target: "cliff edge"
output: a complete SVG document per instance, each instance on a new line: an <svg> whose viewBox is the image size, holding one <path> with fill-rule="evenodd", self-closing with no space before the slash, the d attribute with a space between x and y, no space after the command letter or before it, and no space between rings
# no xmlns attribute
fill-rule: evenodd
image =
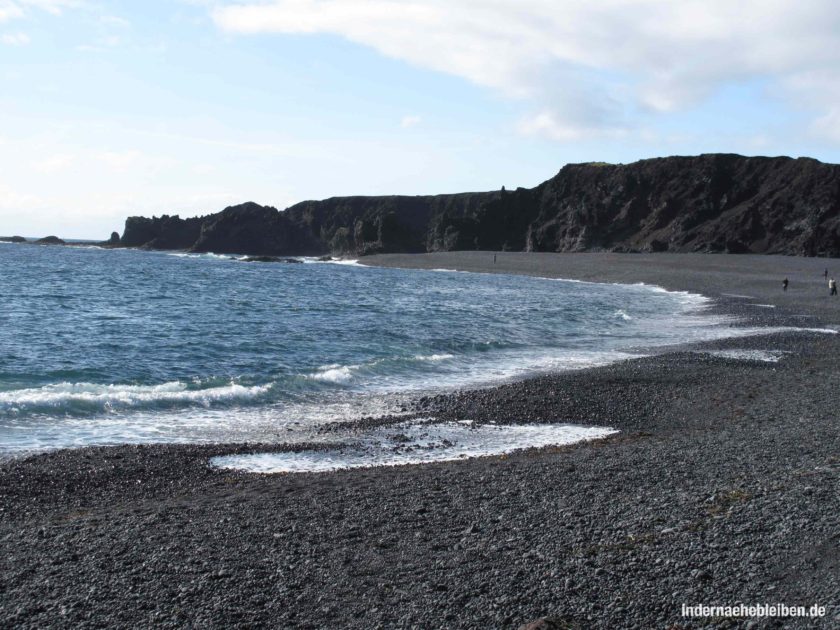
<svg viewBox="0 0 840 630"><path fill-rule="evenodd" d="M648 159L625 165L595 163L573 164L563 167L556 176L532 189L426 196L341 197L303 202L282 211L250 202L203 217L184 219L175 216L128 218L119 246L272 256L321 255L327 254L361 256L374 253L407 253L479 249L492 250L563 252L584 251L649 251L754 253L814 256L840 256L840 165L827 164L808 158L748 157L732 154L712 154L696 156Z"/></svg>

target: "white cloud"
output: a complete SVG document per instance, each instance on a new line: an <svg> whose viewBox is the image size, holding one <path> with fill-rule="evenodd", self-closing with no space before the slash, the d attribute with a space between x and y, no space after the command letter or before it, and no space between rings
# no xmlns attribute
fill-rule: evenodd
<svg viewBox="0 0 840 630"><path fill-rule="evenodd" d="M587 126L580 124L569 124L550 111L543 111L537 114L523 118L519 123L518 127L521 132L527 135L542 135L561 142L569 142L585 140L596 138L623 138L630 135L630 130L621 127Z"/></svg>
<svg viewBox="0 0 840 630"><path fill-rule="evenodd" d="M415 115L407 115L402 118L401 123L401 128L410 128L416 126L422 122L422 117Z"/></svg>
<svg viewBox="0 0 840 630"><path fill-rule="evenodd" d="M833 142L840 143L840 107L832 107L828 112L814 120L810 128L811 133L815 137Z"/></svg>
<svg viewBox="0 0 840 630"><path fill-rule="evenodd" d="M279 0L230 4L211 10L217 26L233 33L333 34L372 48L389 57L456 76L532 103L536 112L523 125L524 130L569 139L600 133L613 134L628 126L641 110L655 114L684 110L698 104L726 85L752 80L777 83L799 104L813 106L823 115L833 106L830 89L811 90L807 96L791 88L800 76L820 69L831 73L836 84L835 68L840 66L840 5L833 0L740 0L598 0L364 0Z"/></svg>
<svg viewBox="0 0 840 630"><path fill-rule="evenodd" d="M190 169L193 174L200 175L206 175L217 171L215 166L211 164L199 163L201 164L196 164Z"/></svg>
<svg viewBox="0 0 840 630"><path fill-rule="evenodd" d="M107 26L111 26L121 28L128 28L132 25L128 20L118 16L108 15L104 15L99 18L100 23Z"/></svg>
<svg viewBox="0 0 840 630"><path fill-rule="evenodd" d="M141 174L148 175L156 173L166 169L171 169L179 162L170 156L149 154L133 149L121 151L112 151L108 150L96 152L91 156L95 161L104 166L114 173Z"/></svg>
<svg viewBox="0 0 840 630"><path fill-rule="evenodd" d="M0 23L4 23L14 19L23 17L24 13L21 7L11 2L6 2L0 1Z"/></svg>
<svg viewBox="0 0 840 630"><path fill-rule="evenodd" d="M47 174L53 174L67 169L74 163L74 156L67 154L56 154L46 158L33 162L32 166L36 171Z"/></svg>
<svg viewBox="0 0 840 630"><path fill-rule="evenodd" d="M47 12L53 15L61 15L64 9L73 8L78 8L84 6L84 2L79 0L0 0L0 24L11 20L23 18L27 15L27 9L34 8Z"/></svg>
<svg viewBox="0 0 840 630"><path fill-rule="evenodd" d="M0 180L0 210L5 210L17 212L39 208L44 205L44 200L37 196L27 193L22 193L15 190L10 186Z"/></svg>
<svg viewBox="0 0 840 630"><path fill-rule="evenodd" d="M7 33L0 36L0 40L3 44L13 46L22 46L30 43L30 39L28 35L19 31L18 33Z"/></svg>
<svg viewBox="0 0 840 630"><path fill-rule="evenodd" d="M17 0L18 3L27 6L35 7L54 15L60 15L64 9L71 8L77 8L83 6L84 2L81 0Z"/></svg>

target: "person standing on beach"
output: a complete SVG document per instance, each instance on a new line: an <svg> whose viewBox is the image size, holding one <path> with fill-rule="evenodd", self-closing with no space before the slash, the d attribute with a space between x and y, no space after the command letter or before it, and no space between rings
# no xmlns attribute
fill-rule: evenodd
<svg viewBox="0 0 840 630"><path fill-rule="evenodd" d="M828 270L827 267L824 271L824 279L828 279Z"/></svg>
<svg viewBox="0 0 840 630"><path fill-rule="evenodd" d="M835 279L832 277L829 281L828 285L830 290L830 295L833 296L837 295L837 288Z"/></svg>
<svg viewBox="0 0 840 630"><path fill-rule="evenodd" d="M782 283L783 289L783 291L787 291L788 286L789 282L788 278L785 278Z"/></svg>
<svg viewBox="0 0 840 630"><path fill-rule="evenodd" d="M494 258L493 262L495 265L496 261L496 255L494 252Z"/></svg>

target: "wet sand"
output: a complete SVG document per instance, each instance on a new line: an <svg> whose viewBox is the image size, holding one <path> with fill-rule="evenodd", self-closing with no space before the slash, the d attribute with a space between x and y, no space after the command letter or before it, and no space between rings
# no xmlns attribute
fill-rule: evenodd
<svg viewBox="0 0 840 630"><path fill-rule="evenodd" d="M327 473L263 476L212 470L206 460L216 454L278 449L273 445L153 446L68 450L0 464L0 624L13 627L162 626L317 628L512 628L548 616L561 628L836 627L840 624L840 491L840 335L788 332L679 348L601 368L539 377L489 389L465 391L414 401L417 414L476 421L589 423L619 427L620 435L594 443L457 462ZM718 255L513 254L472 252L364 258L366 264L531 274L611 282L646 282L716 297L716 310L755 325L811 327L840 324L840 300L829 297L822 269L840 269L840 260ZM825 605L828 615L820 620L715 620L682 618L681 605L741 604ZM786 352L778 363L727 359L707 352L727 349L756 349ZM391 422L388 418L360 420L360 425ZM788 292L780 291L783 277L791 279Z"/></svg>

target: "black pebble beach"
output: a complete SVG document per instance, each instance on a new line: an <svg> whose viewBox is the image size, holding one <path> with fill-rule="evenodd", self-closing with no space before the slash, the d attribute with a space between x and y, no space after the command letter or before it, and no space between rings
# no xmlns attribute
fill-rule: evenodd
<svg viewBox="0 0 840 630"><path fill-rule="evenodd" d="M311 474L255 475L212 469L207 460L217 454L278 450L277 445L130 446L59 451L0 463L0 627L516 628L542 618L542 628L838 628L840 618L840 334L785 332L656 351L655 355L594 369L543 376L496 387L414 400L412 410L422 417L512 423L571 423L613 426L621 432L596 442L456 462ZM822 269L840 265L839 260L723 255L514 254L470 253L372 257L370 264L528 274L610 282L645 282L715 297L714 311L737 316L743 326L840 327L840 298L830 298ZM740 604L824 605L825 618L731 619L682 617L682 606ZM784 351L779 363L723 358L706 351L735 348ZM387 424L382 418L358 422Z"/></svg>

